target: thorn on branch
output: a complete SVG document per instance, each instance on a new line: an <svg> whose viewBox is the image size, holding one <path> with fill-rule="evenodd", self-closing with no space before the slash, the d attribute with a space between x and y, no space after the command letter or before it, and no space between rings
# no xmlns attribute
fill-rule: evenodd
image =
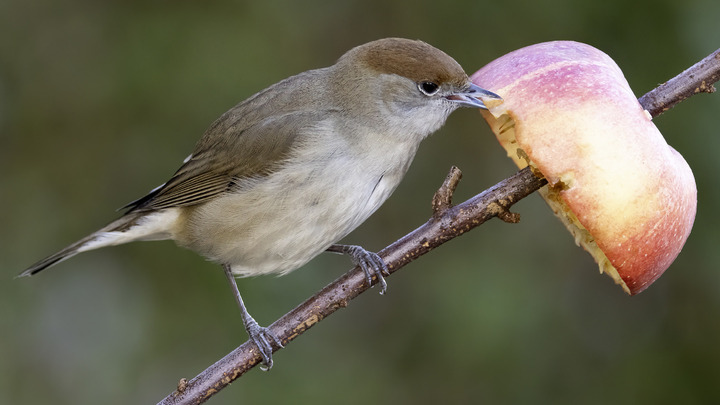
<svg viewBox="0 0 720 405"><path fill-rule="evenodd" d="M452 197L462 176L461 170L455 166L452 166L441 187L437 190L432 199L432 203L433 217L437 218L444 214L445 211L452 207Z"/></svg>
<svg viewBox="0 0 720 405"><path fill-rule="evenodd" d="M492 204L496 207L494 207L497 211L496 216L503 221L507 223L520 223L520 214L512 212L509 209L502 201L498 201Z"/></svg>
<svg viewBox="0 0 720 405"><path fill-rule="evenodd" d="M182 393L187 389L188 385L188 380L185 378L181 378L178 383L177 387L177 391L180 393Z"/></svg>
<svg viewBox="0 0 720 405"><path fill-rule="evenodd" d="M706 81L702 81L699 86L695 91L696 95L698 93L706 93L710 94L715 92L716 90L715 86L711 83L709 85Z"/></svg>

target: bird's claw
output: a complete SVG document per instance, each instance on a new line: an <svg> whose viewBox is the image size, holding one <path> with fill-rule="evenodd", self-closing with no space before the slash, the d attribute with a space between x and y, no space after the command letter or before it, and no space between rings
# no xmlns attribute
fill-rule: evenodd
<svg viewBox="0 0 720 405"><path fill-rule="evenodd" d="M272 360L273 349L272 345L275 344L278 348L283 348L283 346L279 339L266 327L262 327L255 321L253 320L246 325L246 330L250 339L257 347L262 358L261 370L266 371L273 367L273 358Z"/></svg>
<svg viewBox="0 0 720 405"><path fill-rule="evenodd" d="M344 246L344 252L350 255L354 263L362 269L365 274L368 285L372 285L373 275L377 277L380 288L380 294L385 294L387 290L387 283L384 278L385 275L389 275L389 270L386 263L384 261L380 256L373 252L368 251L360 246L350 245Z"/></svg>

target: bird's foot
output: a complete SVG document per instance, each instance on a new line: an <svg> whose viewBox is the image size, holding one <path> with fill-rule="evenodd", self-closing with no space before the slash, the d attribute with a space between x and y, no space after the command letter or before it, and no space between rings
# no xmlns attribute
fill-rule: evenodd
<svg viewBox="0 0 720 405"><path fill-rule="evenodd" d="M377 277L380 288L380 294L386 294L387 286L384 276L389 274L388 266L380 256L373 252L368 251L360 246L354 245L333 245L327 250L335 252L346 254L350 256L353 263L361 268L365 274L368 285L372 285L373 276Z"/></svg>
<svg viewBox="0 0 720 405"><path fill-rule="evenodd" d="M268 328L260 326L251 316L245 323L245 327L250 339L257 347L262 358L261 370L266 371L273 367L273 358L272 360L273 349L272 345L273 343L280 348L284 348L279 339L273 334L272 334Z"/></svg>

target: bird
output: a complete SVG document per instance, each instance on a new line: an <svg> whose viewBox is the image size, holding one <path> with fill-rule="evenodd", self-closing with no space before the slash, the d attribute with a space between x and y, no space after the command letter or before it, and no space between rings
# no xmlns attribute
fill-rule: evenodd
<svg viewBox="0 0 720 405"><path fill-rule="evenodd" d="M472 83L460 65L446 53L422 41L399 38L383 38L354 47L341 56L334 65L302 72L276 83L232 107L209 126L186 159L170 179L141 198L126 205L124 214L108 225L28 267L18 277L34 275L81 252L135 241L171 239L222 267L241 312L242 321L250 340L258 347L265 370L272 367L273 346L282 347L280 340L251 317L237 288L236 277L287 273L300 267L324 251L346 254L364 271L369 286L376 277L384 294L386 265L378 255L357 245L343 245L336 243L360 225L386 201L404 177L422 140L440 128L458 107L486 108L484 102L501 97Z"/></svg>

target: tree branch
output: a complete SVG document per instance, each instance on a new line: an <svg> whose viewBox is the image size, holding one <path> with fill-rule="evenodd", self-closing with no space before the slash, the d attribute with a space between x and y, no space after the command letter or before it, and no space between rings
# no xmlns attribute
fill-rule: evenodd
<svg viewBox="0 0 720 405"><path fill-rule="evenodd" d="M678 75L642 96L639 100L640 104L654 117L656 117L675 106L678 103L694 95L701 93L713 93L717 89L712 85L720 79L720 48L695 64Z"/></svg>
<svg viewBox="0 0 720 405"><path fill-rule="evenodd" d="M518 201L534 192L547 183L545 179L538 178L530 169L526 168L457 206L451 205L452 195L462 175L454 166L445 181L432 199L433 215L426 223L378 253L387 264L391 274L440 245L467 232L496 216L507 222L519 222L519 215L510 212L509 208ZM354 268L330 284L269 326L270 331L279 338L284 346L329 315L348 305L349 301L370 288L366 283L365 274L358 268ZM181 379L176 390L158 404L165 405L202 403L260 362L261 357L252 343L246 342L191 380ZM720 49L639 99L641 104L654 118L690 96L703 92L714 92L713 84L720 79Z"/></svg>

